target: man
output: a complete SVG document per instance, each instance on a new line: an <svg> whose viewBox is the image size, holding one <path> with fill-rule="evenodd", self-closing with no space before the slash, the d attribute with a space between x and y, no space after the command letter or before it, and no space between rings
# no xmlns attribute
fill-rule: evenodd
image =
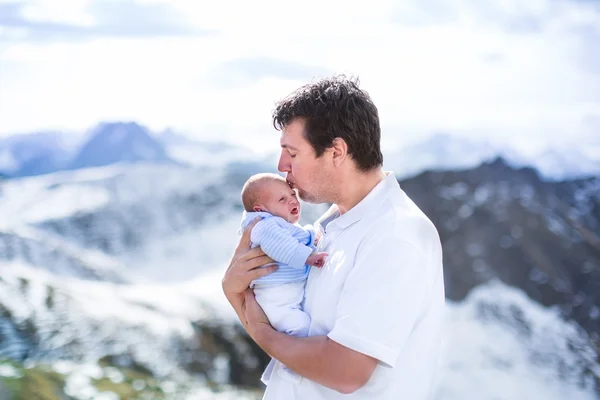
<svg viewBox="0 0 600 400"><path fill-rule="evenodd" d="M431 222L400 188L393 174L382 170L383 158L380 147L380 127L377 109L367 93L361 90L356 82L342 77L332 77L306 85L281 101L274 112L274 126L282 131L279 170L286 173L289 184L297 190L302 200L314 203L330 202L334 205L317 221L325 230L318 249L330 254L324 267L311 270L305 290L304 310L312 317L308 338L291 337L273 329L248 287L250 281L274 271L273 266L261 267L273 261L258 248L250 250L249 229L244 232L223 281L223 289L249 335L274 359L263 376L267 384L264 399L402 399L413 400L430 399L434 388L443 321L444 295L441 246L437 230ZM297 380L289 379L283 372L286 366L301 377Z"/></svg>

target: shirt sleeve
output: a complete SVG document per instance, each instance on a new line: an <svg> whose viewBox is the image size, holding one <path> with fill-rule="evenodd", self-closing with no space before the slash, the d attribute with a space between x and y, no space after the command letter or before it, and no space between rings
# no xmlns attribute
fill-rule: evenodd
<svg viewBox="0 0 600 400"><path fill-rule="evenodd" d="M313 248L315 247L316 231L312 224L308 224L303 227L304 231L305 229L309 234L310 236L308 245L312 247Z"/></svg>
<svg viewBox="0 0 600 400"><path fill-rule="evenodd" d="M358 247L354 265L346 280L339 299L334 327L327 337L344 346L377 359L390 367L394 366L406 342L418 319L426 296L427 286L426 270L429 258L413 244L396 236L378 237L368 238Z"/></svg>
<svg viewBox="0 0 600 400"><path fill-rule="evenodd" d="M268 218L262 220L255 225L251 233L251 241L260 246L265 253L276 261L287 264L291 267L300 269L304 268L307 259L312 252L311 248L302 244L292 236L291 232L278 224L274 218Z"/></svg>

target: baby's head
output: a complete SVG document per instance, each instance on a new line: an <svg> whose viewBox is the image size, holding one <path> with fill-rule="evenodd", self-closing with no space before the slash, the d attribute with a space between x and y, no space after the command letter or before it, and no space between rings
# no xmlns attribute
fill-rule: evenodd
<svg viewBox="0 0 600 400"><path fill-rule="evenodd" d="M282 218L291 223L298 222L300 215L300 204L295 190L291 188L284 178L276 174L270 173L260 173L250 177L245 184L242 190L242 200L244 207L247 212L252 212L263 211Z"/></svg>

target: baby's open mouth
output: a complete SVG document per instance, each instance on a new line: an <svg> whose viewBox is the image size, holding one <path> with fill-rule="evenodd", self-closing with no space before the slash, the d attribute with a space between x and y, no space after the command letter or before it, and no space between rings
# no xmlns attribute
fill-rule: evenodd
<svg viewBox="0 0 600 400"><path fill-rule="evenodd" d="M293 215L297 215L299 210L298 209L297 207L294 207L291 211L290 213Z"/></svg>

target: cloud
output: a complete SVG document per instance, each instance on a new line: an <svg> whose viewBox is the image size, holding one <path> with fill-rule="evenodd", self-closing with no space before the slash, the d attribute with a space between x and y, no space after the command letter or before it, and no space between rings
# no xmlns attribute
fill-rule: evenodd
<svg viewBox="0 0 600 400"><path fill-rule="evenodd" d="M252 56L225 61L214 68L206 79L218 84L229 87L239 85L245 82L255 82L267 78L307 81L320 77L331 75L332 71L321 66L312 66L293 61L264 56Z"/></svg>
<svg viewBox="0 0 600 400"><path fill-rule="evenodd" d="M582 69L595 75L600 77L600 17L598 20L598 25L589 24L572 28L572 55Z"/></svg>
<svg viewBox="0 0 600 400"><path fill-rule="evenodd" d="M170 125L200 136L266 138L272 143L270 113L276 101L314 77L336 73L356 75L378 105L387 142L411 141L438 130L471 137L499 138L520 143L554 143L583 140L597 134L597 117L600 111L600 3L570 0L498 1L457 0L449 3L441 0L373 0L369 2L307 0L301 5L273 0L256 3L242 1L214 2L210 8L197 1L140 0L133 2L67 0L48 2L46 11L7 5L0 0L0 25L5 27L11 22L14 35L20 17L30 24L56 24L69 27L96 40L34 40L17 42L0 53L0 133L49 128L84 129L102 120L133 119L158 130ZM218 35L188 34L209 31Z"/></svg>
<svg viewBox="0 0 600 400"><path fill-rule="evenodd" d="M521 34L529 34L541 32L549 21L560 13L564 0L555 1L539 0L541 1L520 2L515 0L497 1L459 0L451 2L440 0L424 0L417 2L401 2L393 9L391 20L403 25L422 26L453 24L461 23L468 26L474 24L491 28L498 28L510 33Z"/></svg>
<svg viewBox="0 0 600 400"><path fill-rule="evenodd" d="M133 0L83 1L73 4L73 1L64 0L64 3L42 1L26 3L20 2L0 2L0 26L7 38L13 41L79 41L93 38L112 37L134 38L139 37L187 36L211 34L212 31L189 26L178 12L167 4L155 3L139 3Z"/></svg>
<svg viewBox="0 0 600 400"><path fill-rule="evenodd" d="M458 0L451 2L440 0L420 0L422 1L403 2L395 6L390 19L401 26L415 26L422 27L458 25L474 32L482 32L487 36L497 30L506 34L507 38L514 37L524 40L531 38L541 38L556 45L567 45L569 52L568 56L576 59L584 70L600 74L600 2L589 0L540 0L524 2L516 0L494 1ZM490 59L488 51L483 57L492 63L504 57L496 52Z"/></svg>

